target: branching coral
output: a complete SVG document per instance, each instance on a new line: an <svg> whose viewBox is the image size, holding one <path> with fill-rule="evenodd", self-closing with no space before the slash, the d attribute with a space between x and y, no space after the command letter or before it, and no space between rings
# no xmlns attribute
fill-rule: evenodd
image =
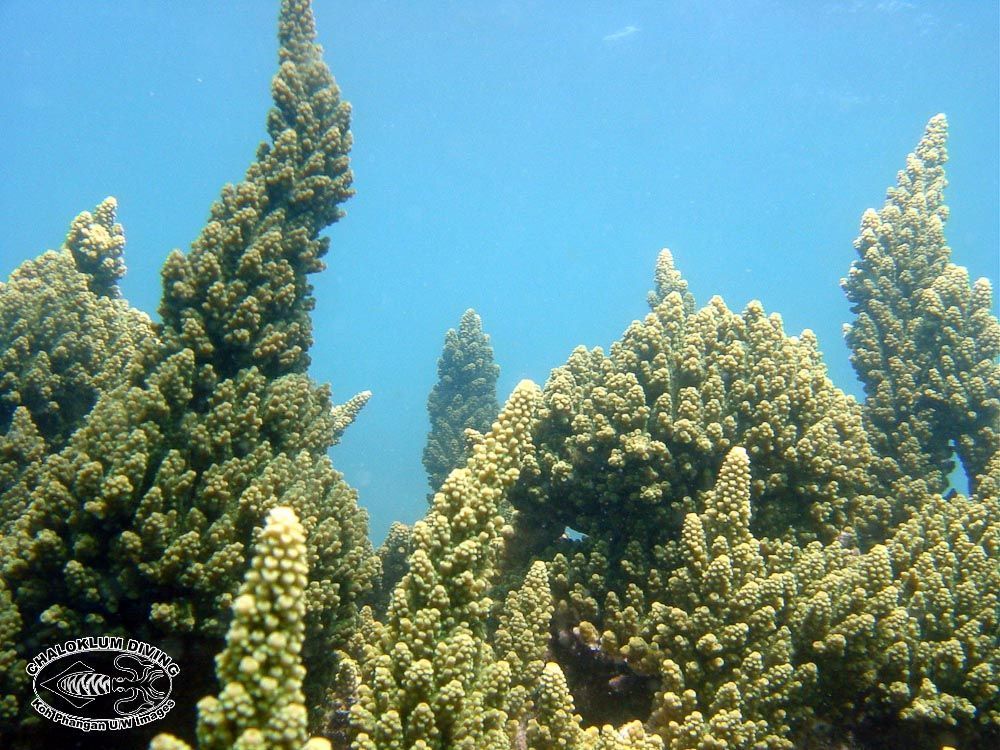
<svg viewBox="0 0 1000 750"><path fill-rule="evenodd" d="M952 264L943 229L949 212L944 200L947 122L943 114L934 116L880 211L866 211L855 247L859 256L842 284L858 318L847 330L852 360L866 390L865 422L877 451L896 465L896 474L925 481L932 492L942 492L957 452L972 488L993 453L1000 447L1000 327L992 313L992 289L985 277L970 287L967 270Z"/></svg>
<svg viewBox="0 0 1000 750"><path fill-rule="evenodd" d="M376 581L371 598L372 605L379 614L385 613L391 594L406 572L408 559L413 550L411 527L399 522L393 522L383 542L376 551L381 565L381 574Z"/></svg>
<svg viewBox="0 0 1000 750"><path fill-rule="evenodd" d="M216 658L218 679L222 687L219 697L206 697L199 703L198 746L200 750L249 750L254 747L275 750L319 750L330 745L328 741L317 739L306 741L307 718L302 686L305 669L300 659L305 629L305 594L308 566L304 531L293 510L285 505L270 510L256 545L252 562L232 606L233 614L224 649ZM151 750L189 750L187 744L162 734L153 741Z"/></svg>
<svg viewBox="0 0 1000 750"><path fill-rule="evenodd" d="M634 636L620 650L637 669L652 660L658 660L659 687L648 723L664 737L670 750L706 747L792 748L791 724L801 724L812 712L805 697L817 674L814 663L793 664L792 658L794 637L789 625L797 584L782 555L765 556L760 543L750 532L750 463L745 450L737 446L727 454L714 489L703 494L698 512L686 515L678 548L681 564L670 576L666 603L655 602L642 629L650 638Z"/></svg>
<svg viewBox="0 0 1000 750"><path fill-rule="evenodd" d="M500 368L495 364L488 336L483 331L480 316L470 308L463 315L458 329L451 329L446 333L444 349L438 363L438 379L429 396L427 405L431 428L423 454L423 460L432 492L439 488L452 469L461 466L469 455L469 430L483 432L487 430L499 411L496 395L496 385Z"/></svg>
<svg viewBox="0 0 1000 750"><path fill-rule="evenodd" d="M632 638L649 636L643 629L654 606L673 606L672 575L680 563L674 546L685 533L684 517L698 510L697 497L711 489L725 456L738 445L750 455L750 497L755 511L751 521L753 534L807 542L812 539L834 541L853 522L866 524L887 502L872 499L871 453L862 428L859 406L830 383L811 332L796 338L785 337L778 316L767 316L756 302L740 316L729 311L718 297L695 313L689 300L673 287L645 320L633 324L609 352L577 350L565 366L554 371L543 393L543 405L534 432L538 460L524 471L511 496L517 515L512 565L535 554L551 560L556 632L582 631L581 639L594 648L599 643L609 659L620 659ZM618 718L647 719L660 665L637 657L624 673L600 671L603 681L620 678ZM579 705L589 721L606 722L608 703L584 697L572 673L591 671L569 662L571 686L581 698ZM668 255L663 255L658 276L679 284ZM583 535L579 540L562 537L567 526Z"/></svg>
<svg viewBox="0 0 1000 750"><path fill-rule="evenodd" d="M466 465L452 472L436 495L428 516L414 526L408 569L392 595L385 623L369 622L360 672L363 680L351 715L356 734L354 750L389 750L408 747L484 750L509 746L505 701L512 678L510 664L497 658L488 641L488 619L492 605L488 592L495 575L504 522L497 509L502 495L516 478L531 446L529 434L539 393L532 383L520 383L482 443L475 448Z"/></svg>
<svg viewBox="0 0 1000 750"><path fill-rule="evenodd" d="M785 750L807 743L829 721L838 740L885 732L900 742L943 729L968 746L1000 738L1000 330L989 285L953 264L942 232L946 120L934 117L882 210L865 213L846 290L857 319L846 335L868 398L861 406L830 383L812 332L786 337L780 318L753 302L737 314L716 297L699 310L666 249L658 257L650 315L632 324L610 351L577 349L541 391L525 380L496 417L496 366L479 318L470 309L448 337L428 406L433 426L424 459L435 492L428 515L411 529L397 525L376 558L354 496L325 455L371 396L366 390L338 407L307 375L313 302L307 276L319 270L328 243L318 232L341 217L340 205L351 193L349 110L321 58L308 0L283 0L268 143L238 186L226 186L192 252L166 260L160 328L117 298L125 240L111 199L74 220L63 249L23 265L0 290L0 719L3 729L28 727L22 659L47 644L94 632L169 643L195 680L222 638L216 695L199 703L198 744L204 748L352 748L356 750ZM955 454L969 479L969 495L945 490ZM184 750L184 741L161 734L154 750ZM307 740L310 721L329 735ZM369 594L381 561L382 587Z"/></svg>
<svg viewBox="0 0 1000 750"><path fill-rule="evenodd" d="M344 403L332 407L333 427L333 444L338 443L341 437L348 427L352 424L371 397L372 393L366 390L357 394Z"/></svg>
<svg viewBox="0 0 1000 750"><path fill-rule="evenodd" d="M307 702L317 706L334 669L336 645L377 568L355 495L332 467L325 453L345 424L346 411L333 412L327 387L317 387L302 371L307 361L309 290L305 275L317 270L326 243L316 233L340 215L336 204L347 196L348 111L318 53L309 3L287 0L281 10L281 68L273 86L277 107L268 119L274 145L263 147L244 184L227 188L190 256L172 255L165 266L162 343L156 341L144 377L104 390L70 439L6 494L15 493L23 510L0 540L0 569L23 624L17 643L23 654L79 634L121 634L152 642L174 637L175 658L198 672L226 631L230 608L245 569L254 527L273 505L287 505L299 515L306 533L310 579L304 591L307 635L303 652L310 665ZM96 246L93 233L73 242L81 248ZM21 420L19 443L34 449ZM86 290L87 274L77 273L76 284ZM77 221L70 238L86 235ZM148 327L132 333L147 338Z"/></svg>
<svg viewBox="0 0 1000 750"><path fill-rule="evenodd" d="M113 197L109 197L96 207L93 214L85 211L76 217L72 223L64 245L73 257L77 269L88 277L88 285L91 292L98 296L115 298L121 295L116 283L125 275L124 251L125 238L122 226L116 222L117 202Z"/></svg>
<svg viewBox="0 0 1000 750"><path fill-rule="evenodd" d="M22 471L38 464L45 454L61 449L103 392L141 376L155 347L156 334L149 318L120 299L116 283L124 271L121 254L124 238L121 226L116 223L116 202L108 197L92 213L84 212L74 219L62 248L22 264L0 288L0 493L4 493L3 523L17 515L25 498L8 493Z"/></svg>
<svg viewBox="0 0 1000 750"><path fill-rule="evenodd" d="M263 145L241 184L226 186L190 254L171 253L163 269L164 296L160 309L166 340L173 349L189 348L212 375L199 373L199 386L212 387L204 378L231 377L242 369L255 366L270 378L307 369L311 334L310 312L314 305L307 276L322 269L329 241L318 236L319 231L343 216L339 205L352 195L348 153L351 144L349 104L340 100L338 89L322 57L308 0L283 0L279 28L279 71L272 81L273 107L266 122L272 143Z"/></svg>
<svg viewBox="0 0 1000 750"><path fill-rule="evenodd" d="M601 529L608 514L624 519L615 532L619 538L635 540L649 549L679 527L678 512L691 510L694 493L709 488L726 452L735 445L743 445L751 455L754 473L752 491L757 512L755 527L778 536L792 531L797 537L829 540L863 512L861 498L871 486L871 454L862 428L858 405L829 382L812 332L787 338L778 315L766 315L758 302L752 302L740 316L730 311L718 297L698 312L688 313L682 295L671 292L643 322L634 322L608 354L577 348L565 366L554 370L545 388L543 412L536 434L539 445L538 473L526 476L513 496L526 527L547 526L554 540L566 525L588 535Z"/></svg>
<svg viewBox="0 0 1000 750"><path fill-rule="evenodd" d="M689 292L687 282L682 276L674 263L673 255L669 249L664 248L660 251L656 262L654 280L654 289L647 294L647 301L651 310L655 310L671 293L676 292L680 297L685 315L690 315L695 311L696 305L693 295Z"/></svg>
<svg viewBox="0 0 1000 750"><path fill-rule="evenodd" d="M580 349L549 378L535 429L537 464L526 469L510 495L518 511L511 562L516 569L534 556L548 558L555 599L554 633L572 645L558 654L587 721L600 723L611 717L594 692L593 681L607 681L617 693L617 721L640 718L674 748L784 746L822 719L848 725L878 722L951 724L971 738L976 725L997 729L995 683L998 644L995 536L1000 525L987 458L997 453L997 322L989 313L989 284L969 285L965 271L949 264L940 229L944 120L936 117L882 214L867 213L863 225L864 267L853 271L847 290L857 304L863 288L869 311L903 310L914 319L891 331L873 328L862 309L851 335L856 361L881 361L909 385L872 390L863 410L828 382L811 332L789 339L755 302L737 317L716 298L698 312L667 251L658 258L652 315L631 327L607 355ZM985 483L974 498L939 496L952 448L960 454L973 488ZM736 464L744 450L749 457L746 503ZM908 387L917 396L903 404L883 399ZM921 439L891 443L909 430ZM868 379L887 384L891 378L876 373ZM561 536L566 527L581 533L577 538ZM904 291L921 305L903 304ZM918 276L924 284L900 290Z"/></svg>

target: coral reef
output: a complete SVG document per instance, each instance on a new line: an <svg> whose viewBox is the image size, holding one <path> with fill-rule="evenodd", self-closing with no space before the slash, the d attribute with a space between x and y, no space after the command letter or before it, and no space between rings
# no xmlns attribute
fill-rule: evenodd
<svg viewBox="0 0 1000 750"><path fill-rule="evenodd" d="M226 748L267 748L271 750L320 750L326 741L316 738L306 743L307 716L301 684L305 671L300 658L305 629L305 595L308 567L304 531L293 510L285 505L271 508L256 544L253 559L232 606L233 614L223 651L216 658L216 673L222 689L218 697L207 697L199 703L198 746L201 750L222 750ZM168 735L159 735L151 743L151 750L190 750L188 744Z"/></svg>
<svg viewBox="0 0 1000 750"><path fill-rule="evenodd" d="M112 198L74 220L62 249L23 264L0 289L0 732L6 747L59 743L25 705L24 658L49 644L95 632L166 644L192 677L176 713L190 723L153 738L152 750L279 748L313 750L782 750L836 746L989 747L1000 743L1000 335L989 284L952 263L943 228L947 122L934 117L880 210L865 213L845 291L856 316L846 335L867 398L860 404L830 382L813 332L790 337L758 301L735 313L717 296L699 310L668 249L660 252L646 318L633 322L608 352L578 348L540 389L524 380L499 410L492 350L472 309L448 335L428 408L433 426L423 458L434 493L426 517L409 528L397 523L377 555L367 538L365 515L326 455L372 395L366 390L338 406L307 374L313 302L308 276L321 269L328 242L318 232L338 219L351 192L349 110L322 60L308 0L282 0L269 136L241 184L225 187L191 253L172 252L164 267L160 326L119 298L125 243ZM956 456L967 479L967 493L948 487Z"/></svg>
<svg viewBox="0 0 1000 750"><path fill-rule="evenodd" d="M423 454L423 460L432 493L440 487L453 468L463 465L469 453L469 444L476 441L476 434L487 431L499 410L496 394L496 386L500 368L494 363L493 352L488 335L483 332L481 318L474 310L468 308L463 315L458 329L450 329L446 334L444 348L438 363L438 379L429 396L427 406L431 427Z"/></svg>
<svg viewBox="0 0 1000 750"><path fill-rule="evenodd" d="M44 455L60 450L95 404L100 394L142 375L157 338L150 318L120 299L116 281L125 273L121 257L124 240L122 226L116 223L116 201L109 197L92 212L83 212L74 219L62 248L22 264L0 288L0 492L3 504L0 526L18 515L25 499L9 492L23 471L36 467Z"/></svg>
<svg viewBox="0 0 1000 750"><path fill-rule="evenodd" d="M943 229L949 210L944 204L947 122L943 114L929 121L925 134L899 174L897 186L889 190L885 206L880 211L866 210L855 246L859 257L842 283L857 319L846 331L854 365L867 394L864 411L867 430L877 451L892 463L897 474L922 479L933 492L944 491L955 453L961 460L972 490L1000 442L1000 371L995 363L1000 352L1000 327L992 313L992 289L984 277L970 287L967 270L952 264Z"/></svg>
<svg viewBox="0 0 1000 750"><path fill-rule="evenodd" d="M497 511L500 498L517 476L531 446L529 432L538 398L537 387L523 382L514 392L488 434L463 467L453 471L436 494L429 515L413 527L408 570L393 592L384 624L367 617L363 629L365 643L358 671L361 681L357 700L351 708L355 750L388 750L407 747L452 747L470 750L502 747L508 735L506 703L514 676L508 663L497 659L487 640L487 621L492 604L488 592L495 577L504 521Z"/></svg>
<svg viewBox="0 0 1000 750"><path fill-rule="evenodd" d="M536 620L552 612L547 646L535 621L521 631L527 659L509 648L519 620L493 604L492 625L480 613L456 645L437 623L468 623L468 612L437 588L433 571L463 544L468 557L493 555L493 538L453 540L434 508L426 521L442 528L434 557L415 545L408 572L390 601L387 626L369 618L355 706L355 747L388 746L414 738L424 747L591 747L614 738L614 746L791 748L815 743L830 724L840 742L881 730L910 743L934 726L971 743L996 734L998 634L996 465L977 475L978 463L965 463L976 496L940 495L941 486L910 476L871 431L870 406L860 406L828 381L813 334L785 337L778 316L766 316L757 302L736 316L717 298L698 311L667 251L658 260L652 315L632 325L610 352L578 350L546 385L515 483L497 499L517 509L491 590L482 584L484 606L507 589L513 601L536 601ZM996 364L987 348L961 365L978 373L975 408L992 409ZM537 582L544 559L554 601L523 592L518 570ZM465 676L445 700L439 677L441 660ZM436 607L410 607L408 589L419 576ZM994 320L978 311L966 337L985 335L988 348ZM504 667L531 675L532 691L506 681ZM473 512L482 494L472 492L449 513ZM468 724L460 697L469 696L480 720ZM418 671L411 644L414 638L428 660ZM940 121L935 120L917 151L924 155ZM496 682L487 705L480 684L487 677ZM976 439L997 451L991 434L978 431ZM930 444L915 443L907 449L931 454Z"/></svg>
<svg viewBox="0 0 1000 750"><path fill-rule="evenodd" d="M246 569L253 532L273 505L287 505L302 519L308 551L309 580L304 589L307 633L302 653L310 668L306 702L318 706L335 667L334 646L378 570L355 494L332 467L325 452L361 404L360 399L335 412L326 386L316 386L306 375L311 299L307 275L318 270L328 242L317 232L341 215L337 204L350 195L348 110L320 56L308 2L284 1L280 21L281 66L272 86L276 106L267 119L273 143L261 147L242 184L227 187L190 255L172 254L164 267L163 324L155 337L146 327L134 326L130 334L152 349L142 377L109 384L64 444L30 454L36 465L4 493L3 508L21 507L0 538L0 567L13 613L1 620L22 625L14 641L22 657L47 644L90 633L119 634L156 643L170 638L175 657L195 673L186 685L203 695L211 685L198 683L227 629L231 606ZM102 268L102 275L68 274L80 298L105 288L117 265L94 262L102 235L78 218L67 243L89 268ZM81 375L95 371L84 362L66 366L78 391L91 385ZM51 354L59 349L49 338L26 344ZM107 229L113 203L97 211L96 223ZM117 307L105 328L124 325ZM51 261L66 266L75 258L67 252ZM86 325L52 316L57 326ZM45 288L31 310L49 302Z"/></svg>
<svg viewBox="0 0 1000 750"><path fill-rule="evenodd" d="M801 540L833 540L850 523L868 520L867 493L874 484L872 455L863 430L859 405L830 382L811 331L796 337L785 336L779 315L767 315L758 302L751 302L742 314L732 313L718 296L697 312L679 292L669 292L644 321L634 322L610 351L576 349L565 366L554 370L545 388L543 408L535 434L539 454L537 470L526 476L512 495L524 532L554 543L568 526L586 535L605 536L606 517L621 518L607 543L614 548L600 555L649 554L678 527L684 512L692 511L695 494L709 488L730 448L742 445L752 458L755 530L775 536L790 534ZM645 565L634 561L631 576L645 583ZM624 571L615 557L608 562L613 577ZM662 255L659 266L663 272L670 266L669 255Z"/></svg>

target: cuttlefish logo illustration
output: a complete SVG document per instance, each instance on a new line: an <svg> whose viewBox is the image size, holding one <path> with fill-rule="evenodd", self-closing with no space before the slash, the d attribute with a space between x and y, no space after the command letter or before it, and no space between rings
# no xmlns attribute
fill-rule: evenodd
<svg viewBox="0 0 1000 750"><path fill-rule="evenodd" d="M181 670L170 656L158 648L136 640L112 636L78 638L46 649L28 663L26 671L33 679L33 687L36 697L31 706L41 715L60 724L86 731L110 731L138 727L163 718L176 704L170 697L174 679Z"/></svg>

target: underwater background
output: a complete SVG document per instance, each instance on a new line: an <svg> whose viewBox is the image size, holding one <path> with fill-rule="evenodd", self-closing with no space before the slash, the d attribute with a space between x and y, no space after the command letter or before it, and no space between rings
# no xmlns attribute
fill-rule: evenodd
<svg viewBox="0 0 1000 750"><path fill-rule="evenodd" d="M718 293L737 311L753 298L783 315L787 333L813 328L835 384L861 396L840 328L851 316L838 280L847 273L862 211L882 204L884 193L932 115L945 111L950 127L947 236L955 262L999 285L998 4L989 1L701 2L318 2L314 8L326 58L353 110L351 162L357 194L345 207L348 217L332 228L328 270L312 277L316 300L311 376L332 385L336 402L369 388L374 396L331 455L370 513L370 534L377 544L393 520L413 521L426 511L427 478L420 460L428 429L426 405L445 335L469 306L479 311L501 369L497 391L502 400L523 377L542 383L578 344L606 346L643 314L658 248L669 247L700 305ZM170 249L188 247L224 181L237 181L261 138L273 69L275 2L20 2L0 1L3 148L0 154L0 279L26 259L61 244L69 218L115 194L128 243L122 293L132 305L153 314L161 294L159 270Z"/></svg>
<svg viewBox="0 0 1000 750"><path fill-rule="evenodd" d="M454 4L313 9L311 0L278 0L265 18L257 9L88 7L84 15L3 5L10 68L22 83L7 118L24 136L3 174L9 236L0 286L0 748L201 750L993 750L1000 745L1000 322L997 318L997 9L904 3L591 6Z"/></svg>

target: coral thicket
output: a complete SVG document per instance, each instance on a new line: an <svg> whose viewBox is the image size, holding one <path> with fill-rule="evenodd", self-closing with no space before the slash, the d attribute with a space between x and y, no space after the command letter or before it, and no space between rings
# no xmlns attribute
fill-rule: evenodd
<svg viewBox="0 0 1000 750"><path fill-rule="evenodd" d="M0 489L7 503L14 499L6 494L22 471L36 465L45 454L61 449L95 404L100 394L141 375L156 338L153 324L147 316L120 299L117 282L125 271L121 256L124 240L123 228L116 221L116 201L109 197L92 212L83 212L74 219L62 248L19 265L7 282L0 283ZM2 523L16 516L20 507L5 510Z"/></svg>
<svg viewBox="0 0 1000 750"><path fill-rule="evenodd" d="M243 182L226 188L190 254L172 253L164 268L163 324L153 334L145 317L130 332L143 346L142 373L129 378L127 345L109 364L122 371L100 381L102 370L71 348L61 353L55 335L73 345L72 333L45 333L47 325L87 332L96 364L111 347L115 328L130 325L107 292L117 264L97 261L102 236L110 248L105 260L120 257L112 203L101 204L94 220L104 234L78 218L67 242L68 250L47 263L81 263L83 270L63 272L78 299L93 300L93 320L107 307L105 327L83 325L78 307L42 288L31 304L65 305L77 318L50 317L40 328L46 338L13 342L27 350L81 359L59 369L34 363L31 374L8 380L26 404L38 371L62 387L91 392L92 406L60 444L60 426L38 430L48 444L31 449L25 420L13 421L32 464L4 495L3 506L18 508L0 541L0 568L13 613L3 618L9 629L21 622L15 640L20 656L85 633L118 634L154 643L170 638L176 659L193 669L189 689L207 693L203 675L228 627L232 605L247 567L254 533L274 505L293 508L305 530L310 579L303 588L306 630L303 655L310 665L307 700L317 706L335 666L334 645L378 569L355 494L332 467L326 453L363 403L363 397L338 410L330 402L329 387L314 384L306 374L312 301L308 275L319 270L328 242L318 231L341 216L338 204L350 195L348 108L320 56L309 4L290 0L281 6L279 71L271 86L276 105L267 118L271 143L262 145ZM57 393L34 411L63 414ZM14 283L35 275L31 270L15 275ZM89 406L86 396L72 402ZM23 692L10 691L23 704Z"/></svg>
<svg viewBox="0 0 1000 750"><path fill-rule="evenodd" d="M302 687L305 670L300 659L305 630L305 594L308 566L304 531L293 510L286 506L271 508L256 544L254 557L232 606L233 614L223 651L216 658L218 679L222 687L218 697L206 697L199 704L198 746L200 750L221 750L229 748L268 748L272 750L300 750L306 743L307 715ZM188 744L163 734L155 738L151 746L155 750L183 750ZM312 740L308 750L320 750L323 740Z"/></svg>
<svg viewBox="0 0 1000 750"><path fill-rule="evenodd" d="M852 361L866 390L865 419L873 444L899 474L923 480L932 492L944 490L957 454L973 490L1000 441L1000 374L996 362L1000 352L1000 327L992 313L992 288L985 277L970 285L967 270L953 264L943 230L950 211L944 203L947 122L943 114L932 118L915 152L910 154L881 211L866 210L855 246L859 257L842 283L857 319L847 330L847 340L852 350Z"/></svg>
<svg viewBox="0 0 1000 750"><path fill-rule="evenodd" d="M475 441L476 434L487 431L499 410L496 393L496 385L500 368L495 364L489 338L483 331L481 317L470 308L463 315L458 329L450 329L446 334L444 348L438 363L438 379L429 396L427 406L431 427L423 454L423 462L432 492L440 487L451 470L463 465L469 453L469 443Z"/></svg>
<svg viewBox="0 0 1000 750"><path fill-rule="evenodd" d="M779 317L752 301L742 313L732 313L718 297L698 310L669 252L660 253L649 316L633 324L609 351L579 349L549 376L510 488L465 493L447 516L487 519L482 496L514 508L499 558L493 533L454 537L439 494L426 520L417 524L408 570L390 601L385 623L366 618L361 662L353 689L354 747L540 747L772 748L776 750L885 737L913 743L926 736L958 738L972 746L998 734L1000 535L996 435L975 421L996 407L997 367L987 285L950 271L948 307L923 310L932 320L912 324L936 331L938 371L952 366L951 377L938 377L930 361L891 363L898 370L925 374L922 439L896 443L879 429L877 394L860 404L829 381L814 334L786 335ZM920 253L896 250L889 238L885 244L900 266L869 288L868 308L884 311L922 262ZM456 601L442 573L455 574L452 549L463 550L463 559L496 561L476 575L457 576L482 592L478 610ZM905 174L929 173L943 157L942 119L934 118ZM973 495L946 490L937 446L963 443L962 461ZM941 227L919 213L939 210L935 201L913 197L905 221ZM967 423L952 422L943 441L934 432L952 408L968 408ZM445 482L444 493L470 469L486 476L475 457ZM849 338L859 362L866 341L860 321ZM886 204L901 201L912 186L903 176ZM903 423L910 407L895 401L896 421Z"/></svg>
<svg viewBox="0 0 1000 750"><path fill-rule="evenodd" d="M756 300L736 312L715 296L699 309L669 250L660 251L647 313L606 350L577 348L541 387L523 380L499 409L492 349L473 310L448 334L428 407L432 427L423 459L434 492L426 516L411 527L395 524L378 553L368 541L366 515L327 455L372 395L365 390L339 406L307 374L314 302L308 276L320 270L330 241L319 232L342 217L341 205L352 193L350 111L323 61L308 0L282 0L279 21L279 60L265 142L239 185L226 185L189 253L172 252L164 265L159 325L120 298L125 245L113 198L74 219L63 247L23 264L0 289L0 742L6 747L57 746L59 733L31 710L24 661L50 644L97 632L162 644L186 672L176 711L189 725L132 736L155 750L207 749L356 750L769 750L1000 745L1000 336L989 282L954 264L944 235L947 120L934 116L881 209L865 212L845 290L855 318L845 333L866 398L860 403L831 382L814 333L792 334Z"/></svg>

